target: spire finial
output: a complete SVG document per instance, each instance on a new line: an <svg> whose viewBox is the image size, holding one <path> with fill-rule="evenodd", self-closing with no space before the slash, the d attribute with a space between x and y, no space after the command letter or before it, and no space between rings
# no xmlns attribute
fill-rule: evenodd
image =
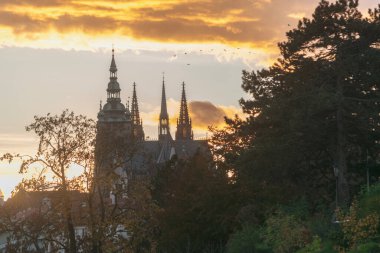
<svg viewBox="0 0 380 253"><path fill-rule="evenodd" d="M165 72L162 72L163 78L163 84L165 81Z"/></svg>
<svg viewBox="0 0 380 253"><path fill-rule="evenodd" d="M102 100L100 100L100 112L102 109Z"/></svg>

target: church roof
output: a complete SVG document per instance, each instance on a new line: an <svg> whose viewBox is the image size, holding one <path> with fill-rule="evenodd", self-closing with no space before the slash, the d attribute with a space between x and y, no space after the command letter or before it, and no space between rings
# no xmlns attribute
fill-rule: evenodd
<svg viewBox="0 0 380 253"><path fill-rule="evenodd" d="M126 159L131 161L127 167L131 167L132 170L136 172L145 172L152 169L158 165L163 164L171 159L174 154L179 159L188 159L195 155L198 152L200 152L211 157L211 154L209 149L207 140L169 140L165 142L157 140L147 140L140 143L142 144L140 150L131 158Z"/></svg>

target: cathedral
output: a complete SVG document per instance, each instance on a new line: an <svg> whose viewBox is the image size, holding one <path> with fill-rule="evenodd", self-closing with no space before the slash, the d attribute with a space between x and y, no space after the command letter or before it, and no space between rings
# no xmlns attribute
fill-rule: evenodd
<svg viewBox="0 0 380 253"><path fill-rule="evenodd" d="M4 195L0 189L0 210L6 205L14 214L14 221L18 223L26 221L28 225L35 218L38 224L43 218L58 211L59 217L64 217L59 210L69 210L71 224L78 239L83 239L90 230L88 219L90 204L102 215L96 218L107 216L107 217L124 215L128 204L133 203L134 199L128 202L128 186L131 179L148 178L169 161L173 161L176 165L178 160L186 160L199 153L211 156L207 140L194 140L191 119L189 115L184 82L182 86L182 95L179 115L176 128L175 139L171 136L165 89L165 79L162 84L161 110L159 115L157 140L152 140L145 137L142 120L139 112L137 92L135 82L133 86L132 102L125 105L121 102L121 90L118 81L114 50L112 50L112 56L110 68L110 77L107 88L107 101L103 106L101 103L98 115L96 140L95 149L95 173L97 186L94 191L102 194L87 195L88 193L75 190L67 191L67 197L71 204L70 209L62 208L63 191L29 191L21 190L4 204ZM34 250L37 246L47 252L66 252L67 248L62 247L67 240L60 234L52 239L45 239L43 232L37 237L38 241L34 242L18 237L13 237L15 232L6 230L0 228L0 252L7 252L8 244L15 245L20 242L25 244L30 249ZM128 239L128 232L122 223L115 226L114 237ZM52 226L49 222L47 226L42 226L49 232ZM112 226L107 226L107 231L111 232ZM110 208L112 212L106 213L106 208ZM58 225L62 226L62 218L60 218ZM89 198L93 199L90 203Z"/></svg>
<svg viewBox="0 0 380 253"><path fill-rule="evenodd" d="M127 152L122 154L122 158L125 162L126 166L125 170L131 170L135 172L145 172L166 162L172 159L188 159L198 152L209 153L207 140L194 140L192 128L192 122L189 114L186 96L185 83L182 83L182 93L180 109L176 126L175 139L171 136L165 89L165 80L162 81L161 109L158 123L158 133L157 140L150 140L145 138L143 123L139 112L137 92L135 82L133 86L132 102L125 105L121 102L120 92L121 91L117 76L117 68L115 59L114 50L112 50L112 57L110 67L110 79L107 88L107 101L104 105L100 104L100 109L98 114L97 129L96 160L98 173L104 172L109 169L105 164L109 164L114 157L122 152ZM122 143L123 148L118 149L118 144Z"/></svg>

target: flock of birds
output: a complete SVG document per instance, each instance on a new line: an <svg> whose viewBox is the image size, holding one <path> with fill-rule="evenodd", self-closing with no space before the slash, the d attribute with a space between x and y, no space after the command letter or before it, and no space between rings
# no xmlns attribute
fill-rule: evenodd
<svg viewBox="0 0 380 253"><path fill-rule="evenodd" d="M234 50L223 49L223 52L227 54L230 53L231 55L235 55L239 53L241 49L242 48L238 47ZM200 49L199 52L201 53L209 51L208 52L210 53L215 51L217 51L213 49L207 50ZM172 54L172 59L177 59L179 56L179 54L174 54L173 56ZM190 52L186 52L186 51L182 54L185 56L186 56L192 53ZM249 56L250 55L255 54L254 52L250 51L248 51ZM187 66L189 66L192 64L190 63L186 63Z"/></svg>
<svg viewBox="0 0 380 253"><path fill-rule="evenodd" d="M237 48L230 50L229 50L225 48L223 50L224 53L231 53L229 54L234 55L238 54L238 52L242 51L240 47L237 47ZM206 50L200 49L199 52L202 53L208 51L211 53L212 52L217 51L214 49ZM177 59L179 55L178 54L174 54L172 57L173 59ZM251 55L255 54L254 52L250 51L248 51L248 54ZM190 52L185 52L182 54L186 55L190 54ZM186 63L187 67L188 66L192 65L190 63ZM291 27L291 25L289 24L286 25L289 27Z"/></svg>

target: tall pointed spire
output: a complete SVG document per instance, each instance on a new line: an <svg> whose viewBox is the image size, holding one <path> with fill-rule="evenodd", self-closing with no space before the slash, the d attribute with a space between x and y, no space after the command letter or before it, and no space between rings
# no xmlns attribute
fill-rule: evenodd
<svg viewBox="0 0 380 253"><path fill-rule="evenodd" d="M165 87L165 77L163 72L162 92L161 109L159 120L159 140L161 140L165 139L166 136L170 136L169 119L168 113L167 110L167 105Z"/></svg>
<svg viewBox="0 0 380 253"><path fill-rule="evenodd" d="M134 83L133 86L133 92L131 108L131 114L133 133L134 137L140 140L143 140L144 138L144 133L142 127L142 121L140 118L138 104L137 96L136 91L136 83Z"/></svg>
<svg viewBox="0 0 380 253"><path fill-rule="evenodd" d="M109 69L111 73L116 73L117 71L117 69L114 56L114 47L112 50L112 58L111 62L110 69Z"/></svg>
<svg viewBox="0 0 380 253"><path fill-rule="evenodd" d="M133 86L133 93L131 109L132 122L134 125L138 125L140 122L140 118L138 104L136 90L136 84L134 81Z"/></svg>
<svg viewBox="0 0 380 253"><path fill-rule="evenodd" d="M182 124L189 124L189 116L187 103L186 96L185 88L185 84L183 81L182 86L182 93L181 104L180 111L179 122Z"/></svg>
<svg viewBox="0 0 380 253"><path fill-rule="evenodd" d="M121 102L120 97L120 90L121 92L120 86L117 80L117 69L114 54L114 49L112 49L112 57L111 64L109 69L110 73L110 80L108 84L107 93L107 102Z"/></svg>
<svg viewBox="0 0 380 253"><path fill-rule="evenodd" d="M125 107L121 102L120 93L121 91L117 76L117 70L115 58L115 51L116 50L112 49L112 55L111 62L109 70L110 74L109 81L107 87L107 101L104 105L100 104L100 110L98 114L98 120L102 122L125 122L130 120L126 118L126 111Z"/></svg>
<svg viewBox="0 0 380 253"><path fill-rule="evenodd" d="M192 140L193 138L193 134L191 122L189 115L186 97L185 87L185 83L183 81L182 86L182 94L180 110L179 119L177 119L177 123L176 140Z"/></svg>
<svg viewBox="0 0 380 253"><path fill-rule="evenodd" d="M165 89L165 77L163 72L162 90L162 95L161 106L160 119L162 115L163 116L167 116L168 115L167 110L166 94Z"/></svg>

